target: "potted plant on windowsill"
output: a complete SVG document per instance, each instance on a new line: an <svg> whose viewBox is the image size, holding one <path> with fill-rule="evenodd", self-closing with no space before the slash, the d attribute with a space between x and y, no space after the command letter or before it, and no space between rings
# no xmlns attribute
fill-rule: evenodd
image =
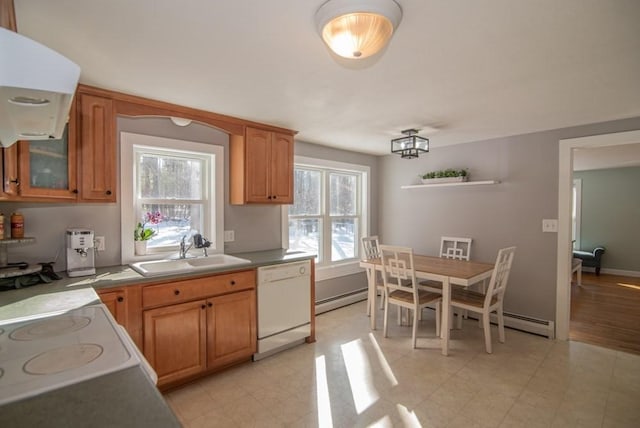
<svg viewBox="0 0 640 428"><path fill-rule="evenodd" d="M421 180L423 184L430 184L452 182L466 182L468 179L468 172L464 169L453 169L448 169L429 172L424 174L420 175Z"/></svg>
<svg viewBox="0 0 640 428"><path fill-rule="evenodd" d="M142 222L138 222L134 230L134 239L135 255L146 255L147 251L147 242L156 234L156 230L146 227L147 223L153 224L157 224L162 220L162 215L158 212L153 213L147 212Z"/></svg>

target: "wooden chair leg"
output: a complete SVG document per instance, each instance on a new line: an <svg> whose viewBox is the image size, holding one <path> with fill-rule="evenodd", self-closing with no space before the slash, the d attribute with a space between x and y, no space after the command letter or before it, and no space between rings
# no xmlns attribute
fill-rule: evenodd
<svg viewBox="0 0 640 428"><path fill-rule="evenodd" d="M503 311L501 309L497 311L498 323L499 342L504 344L505 340L504 321Z"/></svg>
<svg viewBox="0 0 640 428"><path fill-rule="evenodd" d="M389 301L385 300L384 311L383 331L383 337L387 338L387 334L388 316L388 302Z"/></svg>
<svg viewBox="0 0 640 428"><path fill-rule="evenodd" d="M418 314L420 311L414 309L413 312L413 316L412 337L412 346L414 350L416 347L416 339L418 320Z"/></svg>
<svg viewBox="0 0 640 428"><path fill-rule="evenodd" d="M441 321L440 316L441 318L441 301L436 302L436 310L435 308L436 314L436 336L440 338Z"/></svg>
<svg viewBox="0 0 640 428"><path fill-rule="evenodd" d="M482 315L482 317L484 332L486 351L487 353L491 354L492 352L491 339L490 322L489 313L485 312Z"/></svg>

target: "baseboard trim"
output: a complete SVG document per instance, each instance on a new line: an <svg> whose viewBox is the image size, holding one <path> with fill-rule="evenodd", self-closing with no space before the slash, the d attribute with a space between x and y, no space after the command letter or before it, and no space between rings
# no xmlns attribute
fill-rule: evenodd
<svg viewBox="0 0 640 428"><path fill-rule="evenodd" d="M640 272L636 271L624 270L619 269L601 268L601 273L614 275L634 277L640 277ZM595 268L587 267L583 267L583 272L595 272Z"/></svg>
<svg viewBox="0 0 640 428"><path fill-rule="evenodd" d="M545 337L551 339L555 339L555 323L552 321L539 319L512 313L504 312L504 319L505 327ZM496 325L498 324L497 315L493 313L490 316L490 322ZM469 318L477 319L478 314L469 312Z"/></svg>
<svg viewBox="0 0 640 428"><path fill-rule="evenodd" d="M345 306L361 301L366 300L368 296L367 290L358 290L353 292L344 294L320 301L316 302L315 309L316 315L336 309Z"/></svg>

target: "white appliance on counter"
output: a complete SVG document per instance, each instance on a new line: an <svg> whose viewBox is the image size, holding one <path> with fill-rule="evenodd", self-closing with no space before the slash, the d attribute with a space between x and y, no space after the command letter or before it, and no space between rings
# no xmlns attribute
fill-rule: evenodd
<svg viewBox="0 0 640 428"><path fill-rule="evenodd" d="M138 350L124 329L118 325L104 305L98 304L75 309L59 315L42 317L25 321L0 324L0 405L26 398L49 391L138 365L145 371L151 382L157 383L157 376Z"/></svg>
<svg viewBox="0 0 640 428"><path fill-rule="evenodd" d="M257 288L258 302L258 350L253 357L255 361L279 351L303 342L311 333L310 323L311 319L311 268L310 261L304 261L280 264L257 268L258 282Z"/></svg>
<svg viewBox="0 0 640 428"><path fill-rule="evenodd" d="M96 273L95 266L95 256L94 231L88 229L74 228L66 230L66 251L67 273L69 277L75 277L93 275Z"/></svg>

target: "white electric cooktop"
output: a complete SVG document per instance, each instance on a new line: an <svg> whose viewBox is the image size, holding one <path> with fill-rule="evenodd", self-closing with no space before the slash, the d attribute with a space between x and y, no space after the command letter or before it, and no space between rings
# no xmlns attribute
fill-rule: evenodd
<svg viewBox="0 0 640 428"><path fill-rule="evenodd" d="M0 324L0 405L35 395L137 365L141 363L137 350L126 333L117 325L105 305L94 305L72 310L62 314L9 324Z"/></svg>

